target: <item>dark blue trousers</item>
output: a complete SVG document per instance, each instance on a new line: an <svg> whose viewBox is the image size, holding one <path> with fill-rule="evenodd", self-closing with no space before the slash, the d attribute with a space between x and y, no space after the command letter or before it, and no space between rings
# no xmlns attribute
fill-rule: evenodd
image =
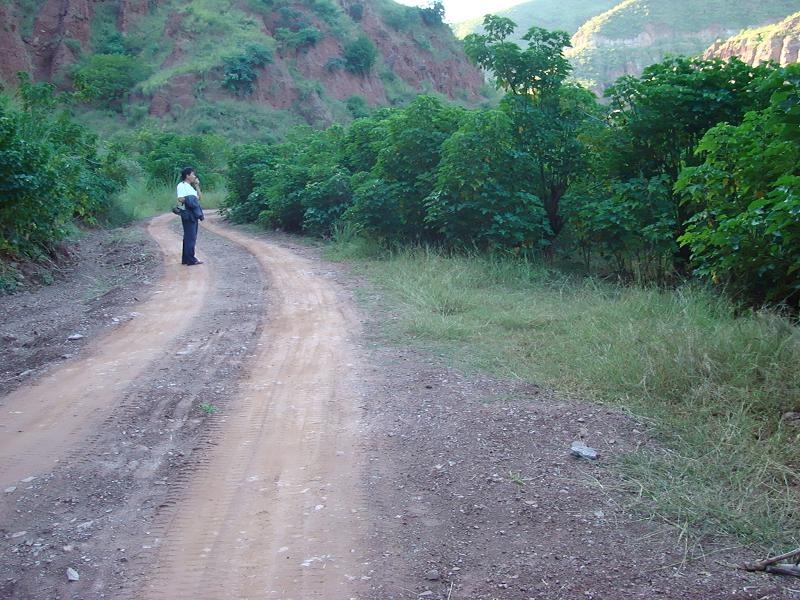
<svg viewBox="0 0 800 600"><path fill-rule="evenodd" d="M186 219L182 219L183 231L182 264L187 265L196 264L197 260L195 256L195 248L198 234L199 224L197 220L193 221Z"/></svg>

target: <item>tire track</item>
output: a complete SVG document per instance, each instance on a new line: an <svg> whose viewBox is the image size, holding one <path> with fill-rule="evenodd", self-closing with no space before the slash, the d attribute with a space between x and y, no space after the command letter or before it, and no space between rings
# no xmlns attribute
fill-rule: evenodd
<svg viewBox="0 0 800 600"><path fill-rule="evenodd" d="M314 273L312 263L285 249L222 227L210 218L207 228L252 252L270 276L274 295L271 319L263 331L251 374L223 415L219 415L217 444L198 464L191 481L180 493L180 497L166 502L152 533L159 550L156 567L129 592L136 598L168 599L271 598L352 598L360 580L367 576L368 566L360 550L364 529L360 472L358 397L353 379L355 354L348 336L359 329L357 321L340 300L332 283Z"/></svg>
<svg viewBox="0 0 800 600"><path fill-rule="evenodd" d="M177 258L175 234L168 228L175 216L166 215L151 220L148 230L165 255L166 271L152 298L136 308L137 317L94 342L86 356L63 364L32 385L14 391L0 401L0 487L8 486L24 478L50 471L60 459L83 440L109 415L129 384L163 354L165 348L187 328L198 313L211 284L210 269L188 269L181 266ZM187 297L197 301L188 302Z"/></svg>

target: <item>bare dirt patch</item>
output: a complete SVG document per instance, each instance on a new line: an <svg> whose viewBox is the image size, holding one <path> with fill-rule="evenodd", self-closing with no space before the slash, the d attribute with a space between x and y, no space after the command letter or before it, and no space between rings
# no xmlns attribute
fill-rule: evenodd
<svg viewBox="0 0 800 600"><path fill-rule="evenodd" d="M88 231L83 238L67 246L68 259L55 274L55 281L50 286L33 287L12 295L0 297L0 396L40 375L47 367L80 354L85 345L98 335L131 319L130 313L135 305L150 296L152 283L160 277L161 269L158 246L147 234L144 224L122 229ZM75 333L84 337L73 341L67 339Z"/></svg>

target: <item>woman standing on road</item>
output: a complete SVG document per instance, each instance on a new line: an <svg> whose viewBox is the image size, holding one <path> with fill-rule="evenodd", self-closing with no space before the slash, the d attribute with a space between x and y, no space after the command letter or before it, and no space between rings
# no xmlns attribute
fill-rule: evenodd
<svg viewBox="0 0 800 600"><path fill-rule="evenodd" d="M183 230L182 264L190 266L203 263L195 258L195 248L199 227L199 221L205 220L199 200L201 196L199 180L192 167L185 167L181 173L181 178L177 188L178 202L182 204L181 215Z"/></svg>

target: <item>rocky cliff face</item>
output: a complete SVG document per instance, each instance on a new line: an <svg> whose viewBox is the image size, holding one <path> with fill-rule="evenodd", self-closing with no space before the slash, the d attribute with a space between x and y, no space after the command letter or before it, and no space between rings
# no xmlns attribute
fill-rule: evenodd
<svg viewBox="0 0 800 600"><path fill-rule="evenodd" d="M418 9L399 6L388 0L315 0L289 0L278 3L259 3L246 0L207 0L192 3L185 0L106 0L102 3L85 0L41 0L27 32L22 21L31 22L30 0L23 6L21 2L0 3L0 78L12 83L18 70L28 71L38 80L59 80L68 75L70 65L98 49L91 47L101 25L107 33L110 14L112 26L123 39L147 37L149 50L141 52L142 61L149 60L155 75L132 95L136 101L149 103L151 115L163 115L177 108L185 111L199 100L247 102L282 110L291 110L313 123L325 124L336 120L336 104L358 95L371 105L385 105L395 98L398 90L436 92L467 101L477 101L484 82L483 74L469 63L448 27L438 23L425 24ZM232 14L248 27L247 37L273 49L273 61L259 69L254 91L246 98L233 98L222 86L224 56L237 52L241 40L225 38L238 29L215 28L215 18L227 19ZM363 34L369 38L380 53L376 65L366 74L355 74L346 69L330 67L341 63L346 41ZM316 42L295 49L275 41L287 28L287 13L293 20L318 31ZM197 47L202 43L204 56L198 61ZM315 4L324 4L325 12L315 11ZM387 24L387 13L396 20ZM353 17L355 4L359 15Z"/></svg>
<svg viewBox="0 0 800 600"><path fill-rule="evenodd" d="M754 66L766 61L771 61L784 65L800 62L800 11L775 25L745 31L729 39L717 41L704 52L703 58L720 57L726 59L736 56L745 62Z"/></svg>

